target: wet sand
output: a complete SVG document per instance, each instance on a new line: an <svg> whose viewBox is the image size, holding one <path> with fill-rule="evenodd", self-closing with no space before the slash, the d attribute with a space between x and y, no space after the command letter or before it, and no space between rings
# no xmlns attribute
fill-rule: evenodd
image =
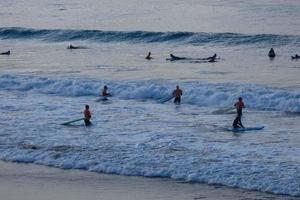
<svg viewBox="0 0 300 200"><path fill-rule="evenodd" d="M195 184L179 182L170 179L156 178L151 178L124 176L96 173L79 170L65 170L32 164L14 163L0 161L0 199L7 200L51 200L55 199L72 200L93 200L97 199L104 200L144 200L148 199L165 200L171 199L176 200L190 199L195 200L199 199L214 200L233 200L237 199L242 200L252 200L256 199L267 200L273 199L288 200L295 200L300 198L270 194L231 188L219 186L195 183Z"/></svg>

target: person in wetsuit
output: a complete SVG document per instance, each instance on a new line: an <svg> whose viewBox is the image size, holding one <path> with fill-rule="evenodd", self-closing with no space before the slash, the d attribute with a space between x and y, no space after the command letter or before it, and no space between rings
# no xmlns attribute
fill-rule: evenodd
<svg viewBox="0 0 300 200"><path fill-rule="evenodd" d="M151 57L151 52L148 52L148 54L145 58L145 59L150 60L154 57Z"/></svg>

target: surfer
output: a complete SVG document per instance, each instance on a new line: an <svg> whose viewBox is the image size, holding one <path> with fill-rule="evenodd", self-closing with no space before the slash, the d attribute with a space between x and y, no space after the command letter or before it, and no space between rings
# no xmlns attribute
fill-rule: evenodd
<svg viewBox="0 0 300 200"><path fill-rule="evenodd" d="M241 117L237 116L233 122L232 126L234 127L232 128L244 128L244 126L243 126L241 121Z"/></svg>
<svg viewBox="0 0 300 200"><path fill-rule="evenodd" d="M86 126L92 125L91 124L90 120L91 118L91 113L89 109L89 105L85 105L84 116L84 121Z"/></svg>
<svg viewBox="0 0 300 200"><path fill-rule="evenodd" d="M150 60L154 57L151 57L151 52L148 52L148 54L145 58L145 59Z"/></svg>
<svg viewBox="0 0 300 200"><path fill-rule="evenodd" d="M110 93L108 93L108 87L105 85L102 90L101 96L105 97L110 96Z"/></svg>
<svg viewBox="0 0 300 200"><path fill-rule="evenodd" d="M10 55L10 51L8 51L0 53L0 55Z"/></svg>
<svg viewBox="0 0 300 200"><path fill-rule="evenodd" d="M87 47L83 46L74 46L71 44L66 48L69 49L87 49Z"/></svg>
<svg viewBox="0 0 300 200"><path fill-rule="evenodd" d="M242 110L244 107L244 103L242 97L239 97L237 102L234 105L237 111L237 115L233 123L233 127L235 128L239 128L240 127L244 128L244 126L242 124L241 120L242 114Z"/></svg>
<svg viewBox="0 0 300 200"><path fill-rule="evenodd" d="M216 52L214 55L206 58L203 58L203 60L215 60L217 56Z"/></svg>
<svg viewBox="0 0 300 200"><path fill-rule="evenodd" d="M275 52L273 48L271 48L268 54L268 55L270 58L274 58L276 56Z"/></svg>
<svg viewBox="0 0 300 200"><path fill-rule="evenodd" d="M295 54L295 56L291 56L292 59L299 59L300 57L298 54Z"/></svg>
<svg viewBox="0 0 300 200"><path fill-rule="evenodd" d="M181 57L175 56L172 54L170 54L170 58L172 58L169 60L180 60L187 59L185 57Z"/></svg>
<svg viewBox="0 0 300 200"><path fill-rule="evenodd" d="M182 94L183 94L181 89L180 89L178 85L177 85L175 90L174 90L172 94L174 98L175 96L174 103L176 104L180 104L181 100L181 98Z"/></svg>

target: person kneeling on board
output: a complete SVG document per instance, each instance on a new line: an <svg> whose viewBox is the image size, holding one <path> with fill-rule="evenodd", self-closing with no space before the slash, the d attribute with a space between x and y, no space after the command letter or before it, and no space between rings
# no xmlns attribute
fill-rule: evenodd
<svg viewBox="0 0 300 200"><path fill-rule="evenodd" d="M182 91L179 87L178 85L177 85L175 90L173 91L172 95L175 97L174 102L176 104L180 104L181 102Z"/></svg>
<svg viewBox="0 0 300 200"><path fill-rule="evenodd" d="M233 123L233 127L236 128L244 128L244 126L242 124L241 120L242 114L242 110L244 107L244 103L242 97L239 97L237 102L234 105L237 111L237 115Z"/></svg>
<svg viewBox="0 0 300 200"><path fill-rule="evenodd" d="M84 116L84 121L86 126L92 125L91 124L90 120L91 118L91 113L89 109L89 105L85 105Z"/></svg>

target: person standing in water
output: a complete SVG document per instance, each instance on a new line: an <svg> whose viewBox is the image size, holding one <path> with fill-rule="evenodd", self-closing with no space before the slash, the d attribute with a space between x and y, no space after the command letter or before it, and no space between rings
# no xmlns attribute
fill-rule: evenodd
<svg viewBox="0 0 300 200"><path fill-rule="evenodd" d="M108 87L105 85L103 88L100 96L106 97L111 95L110 94L109 92L108 94Z"/></svg>
<svg viewBox="0 0 300 200"><path fill-rule="evenodd" d="M174 90L172 94L173 96L174 98L175 96L174 103L176 104L180 104L181 102L181 97L183 93L181 89L180 89L178 85L177 85L175 90Z"/></svg>
<svg viewBox="0 0 300 200"><path fill-rule="evenodd" d="M244 128L244 126L243 126L241 121L242 113L242 109L245 107L244 104L242 97L239 97L237 102L234 105L237 111L237 115L234 121L233 122L233 127L236 128Z"/></svg>
<svg viewBox="0 0 300 200"><path fill-rule="evenodd" d="M91 124L90 120L91 118L91 113L89 109L89 105L85 105L84 116L84 121L86 126L92 125Z"/></svg>
<svg viewBox="0 0 300 200"><path fill-rule="evenodd" d="M148 54L145 58L145 59L150 60L154 57L151 57L151 52L148 52Z"/></svg>

